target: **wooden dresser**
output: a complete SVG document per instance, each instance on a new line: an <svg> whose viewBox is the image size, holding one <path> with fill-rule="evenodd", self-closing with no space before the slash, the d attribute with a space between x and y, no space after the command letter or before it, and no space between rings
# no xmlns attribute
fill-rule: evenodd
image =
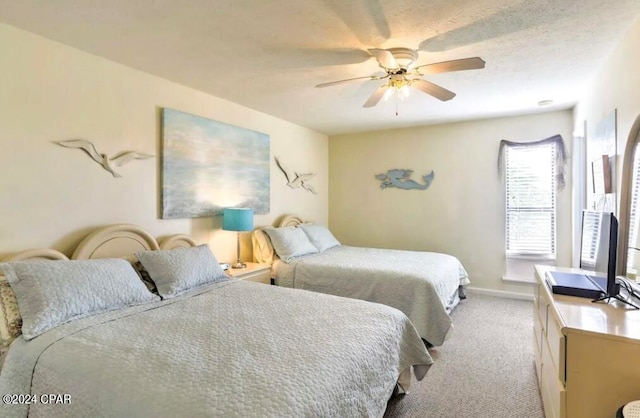
<svg viewBox="0 0 640 418"><path fill-rule="evenodd" d="M534 305L534 328L535 366L544 406L546 418L614 418L619 407L632 400L640 400L640 311L618 304L591 303L591 299L557 295L553 294L545 281L547 271L581 272L580 270L547 266L535 266L535 273L537 282Z"/></svg>

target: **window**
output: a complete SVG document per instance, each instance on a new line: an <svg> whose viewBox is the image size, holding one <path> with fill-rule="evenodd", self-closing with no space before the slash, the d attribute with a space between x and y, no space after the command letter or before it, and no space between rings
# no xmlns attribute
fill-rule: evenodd
<svg viewBox="0 0 640 418"><path fill-rule="evenodd" d="M629 236L628 247L633 251L628 251L627 270L637 270L636 261L638 258L638 230L640 219L638 219L639 215L639 209L640 179L640 150L636 144L633 159L633 172L629 222Z"/></svg>
<svg viewBox="0 0 640 418"><path fill-rule="evenodd" d="M601 223L602 214L599 212L584 211L582 217L581 242L580 267L591 270L596 270L599 243L601 238Z"/></svg>
<svg viewBox="0 0 640 418"><path fill-rule="evenodd" d="M528 144L505 147L506 218L506 249L507 257L530 256L536 256L542 258L555 258L556 214L556 145L551 143Z"/></svg>

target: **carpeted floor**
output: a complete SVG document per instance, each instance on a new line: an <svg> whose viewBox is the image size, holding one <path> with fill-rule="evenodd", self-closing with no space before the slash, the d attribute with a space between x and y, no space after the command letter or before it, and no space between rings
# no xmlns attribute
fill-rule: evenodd
<svg viewBox="0 0 640 418"><path fill-rule="evenodd" d="M452 315L455 327L450 339L443 346L429 349L435 362L421 383L414 380L409 394L389 400L385 418L405 417L436 418L544 418L534 367L532 327L533 323L533 311L532 302L482 296L472 294L455 309Z"/></svg>

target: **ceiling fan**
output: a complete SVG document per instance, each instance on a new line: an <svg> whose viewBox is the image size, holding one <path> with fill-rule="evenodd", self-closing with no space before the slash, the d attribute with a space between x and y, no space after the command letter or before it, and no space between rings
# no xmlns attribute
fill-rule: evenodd
<svg viewBox="0 0 640 418"><path fill-rule="evenodd" d="M319 84L314 87L322 88L357 80L380 80L387 79L386 83L381 86L368 98L363 107L373 107L387 94L394 92L406 92L409 87L413 87L442 101L446 101L456 97L454 93L440 86L420 78L423 75L484 68L486 62L478 57L466 58L423 65L415 67L413 66L418 57L418 52L408 48L390 48L388 49L370 49L366 50L377 60L380 67L385 71L387 75L375 75L359 77Z"/></svg>

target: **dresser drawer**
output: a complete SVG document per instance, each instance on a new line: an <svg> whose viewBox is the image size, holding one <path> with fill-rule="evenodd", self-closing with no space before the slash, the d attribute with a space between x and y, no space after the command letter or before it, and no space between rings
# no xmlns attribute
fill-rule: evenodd
<svg viewBox="0 0 640 418"><path fill-rule="evenodd" d="M540 291L540 283L537 290L538 295L534 302L536 302L534 305L541 322L541 326L545 334L546 334L547 323L548 319L548 311L550 302L547 299L544 294L544 292Z"/></svg>
<svg viewBox="0 0 640 418"><path fill-rule="evenodd" d="M542 385L542 378L541 374L542 368L541 345L541 333L534 328L533 332L534 348L534 363L537 377L538 381L538 386Z"/></svg>
<svg viewBox="0 0 640 418"><path fill-rule="evenodd" d="M552 359L552 354L546 341L542 346L542 350L541 391L546 418L566 418L566 390L563 383L558 378L558 372Z"/></svg>
<svg viewBox="0 0 640 418"><path fill-rule="evenodd" d="M542 343L545 338L546 338L545 331L543 324L543 320L540 316L540 314L537 308L537 305L534 305L534 311L533 315L534 319L533 324L534 339L535 345L539 353L541 351Z"/></svg>
<svg viewBox="0 0 640 418"><path fill-rule="evenodd" d="M565 337L561 332L559 324L555 320L553 316L549 315L546 332L546 338L549 348L551 360L558 372L555 378L559 379L562 384L565 384L565 370L566 348L566 341Z"/></svg>

